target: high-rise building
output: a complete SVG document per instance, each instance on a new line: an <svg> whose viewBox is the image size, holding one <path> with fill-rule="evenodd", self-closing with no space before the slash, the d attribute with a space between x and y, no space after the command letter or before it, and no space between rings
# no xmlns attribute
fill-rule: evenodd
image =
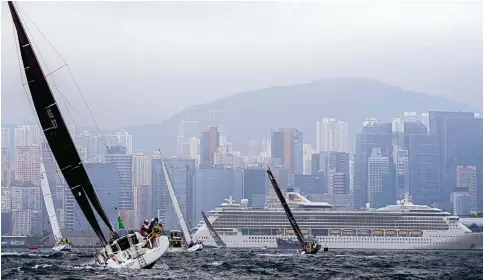
<svg viewBox="0 0 485 280"><path fill-rule="evenodd" d="M15 172L16 170L15 179L18 181L26 182L31 181L35 186L40 186L40 147L36 144L25 146L16 146L16 151Z"/></svg>
<svg viewBox="0 0 485 280"><path fill-rule="evenodd" d="M9 185L10 182L9 173L11 158L10 160L11 154L10 155L11 133L11 129L9 128L2 128L1 139L1 180L4 185Z"/></svg>
<svg viewBox="0 0 485 280"><path fill-rule="evenodd" d="M452 192L450 199L450 201L453 206L453 215L469 215L472 209L471 210L470 203L470 196L468 192Z"/></svg>
<svg viewBox="0 0 485 280"><path fill-rule="evenodd" d="M354 201L354 207L359 208L364 207L367 202L369 197L368 178L368 159L371 155L374 148L380 148L381 156L392 156L392 123L384 123L380 122L376 119L368 119L364 122L363 133L356 134L356 150L354 166L354 183L353 187Z"/></svg>
<svg viewBox="0 0 485 280"><path fill-rule="evenodd" d="M431 205L434 203L440 202L440 154L439 139L437 135L417 134L411 134L404 136L408 139L406 149L408 150L409 182L410 193L414 203L418 204Z"/></svg>
<svg viewBox="0 0 485 280"><path fill-rule="evenodd" d="M133 186L138 186L151 185L151 180L152 178L151 173L152 163L151 165L152 155L147 155L138 151L137 153L133 155Z"/></svg>
<svg viewBox="0 0 485 280"><path fill-rule="evenodd" d="M1 151L1 180L3 185L9 185L10 182L9 177L10 161L9 148L3 148L2 146Z"/></svg>
<svg viewBox="0 0 485 280"><path fill-rule="evenodd" d="M135 204L135 227L142 224L144 220L149 220L154 217L152 214L152 189L151 185L136 185L134 188L135 196L134 194L135 200L134 198Z"/></svg>
<svg viewBox="0 0 485 280"><path fill-rule="evenodd" d="M294 181L293 185L290 185L289 188L291 188L298 189L301 193L306 195L311 194L324 194L325 192L325 185L323 173L322 174L314 175L303 175L295 174L294 177Z"/></svg>
<svg viewBox="0 0 485 280"><path fill-rule="evenodd" d="M409 193L409 166L408 157L409 155L407 150L398 146L393 146L393 159L396 172L395 176L396 180L395 185L396 183L396 199L402 199L405 193Z"/></svg>
<svg viewBox="0 0 485 280"><path fill-rule="evenodd" d="M255 207L264 207L269 181L265 169L253 168L255 169L242 169L243 174L242 191L242 197L248 200L248 206Z"/></svg>
<svg viewBox="0 0 485 280"><path fill-rule="evenodd" d="M164 162L167 169L170 180L183 215L187 223L189 223L188 227L194 227L199 221L194 221L193 216L193 187L195 164L195 160L180 158L164 158ZM161 176L162 175L163 188L162 192L166 192L162 196L167 199L166 212L161 214L166 216L165 217L167 228L173 229L175 228L179 229L178 220L173 209L173 205L168 192L167 182L162 170Z"/></svg>
<svg viewBox="0 0 485 280"><path fill-rule="evenodd" d="M214 154L217 150L220 145L219 144L220 136L218 131L218 127L212 126L205 131L201 133L200 144L200 169L210 169L214 167Z"/></svg>
<svg viewBox="0 0 485 280"><path fill-rule="evenodd" d="M192 138L196 138L200 135L199 125L199 121L183 120L179 126L179 130L177 138L177 156L184 158L190 158L190 152L192 144Z"/></svg>
<svg viewBox="0 0 485 280"><path fill-rule="evenodd" d="M117 208L119 208L119 197L121 180L115 162L110 162L108 163L91 163L85 164L86 170L95 189L99 199L102 204L108 218L115 227L117 227ZM75 220L74 227L75 230L81 230L86 231L91 230L89 224L77 203L74 203ZM133 220L125 219L122 212L121 214L126 228L133 228ZM107 229L103 222L100 222L100 225L103 230L107 230ZM97 214L96 214L98 221L102 221ZM71 193L68 188L67 192Z"/></svg>
<svg viewBox="0 0 485 280"><path fill-rule="evenodd" d="M14 136L15 146L21 146L40 145L40 132L39 127L35 126L20 126L14 129Z"/></svg>
<svg viewBox="0 0 485 280"><path fill-rule="evenodd" d="M118 144L126 148L126 153L129 154L133 154L133 150L132 137L129 133L123 130L119 132L118 131L116 135L118 139Z"/></svg>
<svg viewBox="0 0 485 280"><path fill-rule="evenodd" d="M471 211L478 211L477 198L477 171L475 166L457 166L457 189L466 189L469 196L469 206Z"/></svg>
<svg viewBox="0 0 485 280"><path fill-rule="evenodd" d="M320 152L319 157L319 163L320 173L325 177L324 183L325 187L323 188L329 193L333 193L333 190L338 190L339 192L346 191L345 194L349 194L350 190L350 184L349 179L350 175L349 168L349 154L345 152L336 152L328 151L326 152ZM334 186L333 184L344 184L342 185Z"/></svg>
<svg viewBox="0 0 485 280"><path fill-rule="evenodd" d="M387 205L391 205L395 197L394 190L394 185L390 157L381 154L381 148L374 148L371 155L368 159L368 200L373 208L377 208L384 207Z"/></svg>
<svg viewBox="0 0 485 280"><path fill-rule="evenodd" d="M316 153L315 152L315 148L314 150L311 145L307 144L303 144L303 174L307 175L312 174L312 154Z"/></svg>
<svg viewBox="0 0 485 280"><path fill-rule="evenodd" d="M236 201L240 201L242 198L242 192L243 172L239 169L197 169L196 174L193 199L194 203L193 210L193 225L201 220L201 216L200 211L207 211L221 205L225 200L231 196Z"/></svg>
<svg viewBox="0 0 485 280"><path fill-rule="evenodd" d="M124 222L125 226L130 228L134 226L134 203L132 179L133 169L133 158L132 154L126 154L124 148L125 147L116 146L114 147L110 147L108 152L105 156L105 163L114 163L116 167L117 173L116 177L119 181L118 196L118 205L117 207Z"/></svg>
<svg viewBox="0 0 485 280"><path fill-rule="evenodd" d="M11 130L10 128L6 128L2 127L1 138L1 148L10 148L11 142Z"/></svg>
<svg viewBox="0 0 485 280"><path fill-rule="evenodd" d="M298 174L303 174L303 137L302 132L295 129L276 129L272 131L271 138L271 165L274 167L282 167L288 170L289 173Z"/></svg>
<svg viewBox="0 0 485 280"><path fill-rule="evenodd" d="M12 210L12 235L17 236L27 236L31 235L32 231L31 232L32 226L31 222L32 218L32 210L28 209L20 209L16 210Z"/></svg>
<svg viewBox="0 0 485 280"><path fill-rule="evenodd" d="M344 152L349 153L349 144L348 123L343 121L339 121L334 118L324 118L317 122L317 142L317 152L330 151L340 152Z"/></svg>
<svg viewBox="0 0 485 280"><path fill-rule="evenodd" d="M477 198L478 210L482 210L483 176L483 120L475 117L473 112L453 112L431 111L429 115L430 134L434 134L439 137L441 160L441 183L442 187L441 194L443 201L449 201L450 194L453 190L456 184L456 167L459 165L471 165L477 167Z"/></svg>

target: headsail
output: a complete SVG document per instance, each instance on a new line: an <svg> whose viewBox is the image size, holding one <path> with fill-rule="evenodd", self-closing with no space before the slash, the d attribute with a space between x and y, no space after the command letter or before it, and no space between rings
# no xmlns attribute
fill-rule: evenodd
<svg viewBox="0 0 485 280"><path fill-rule="evenodd" d="M24 69L34 106L40 123L48 143L63 175L82 211L93 229L102 242L106 244L106 240L96 219L89 202L90 202L108 228L114 233L114 230L101 205L69 133L50 88L27 35L15 7L11 1L8 2L9 7L17 33L18 41Z"/></svg>
<svg viewBox="0 0 485 280"><path fill-rule="evenodd" d="M51 193L50 187L48 181L44 164L43 160L41 157L40 164L41 186L43 197L49 219L50 224L53 232L54 238L57 240L61 240L62 238L61 230L60 229L57 218Z"/></svg>
<svg viewBox="0 0 485 280"><path fill-rule="evenodd" d="M304 250L306 246L303 235L287 203L285 198L282 193L270 169L268 166L267 173L272 184L273 188L279 199L284 209L286 214L295 234L297 237L303 250Z"/></svg>
<svg viewBox="0 0 485 280"><path fill-rule="evenodd" d="M226 245L222 240L212 225L203 211L201 211L202 216L206 225L209 230L209 231L217 246L222 248L226 247Z"/></svg>
<svg viewBox="0 0 485 280"><path fill-rule="evenodd" d="M160 158L165 178L165 179L174 210L175 212L185 239L186 243L189 244L192 242L191 236L190 235L186 224L179 204L177 199L169 176L168 171L162 158L161 156Z"/></svg>

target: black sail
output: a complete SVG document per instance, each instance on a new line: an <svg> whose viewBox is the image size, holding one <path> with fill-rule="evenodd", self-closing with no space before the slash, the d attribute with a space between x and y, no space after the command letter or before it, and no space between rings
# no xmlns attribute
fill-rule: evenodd
<svg viewBox="0 0 485 280"><path fill-rule="evenodd" d="M226 247L226 245L222 240L208 219L203 211L201 213L205 223L209 230L209 231L217 246L222 247L220 248Z"/></svg>
<svg viewBox="0 0 485 280"><path fill-rule="evenodd" d="M92 204L103 221L110 230L114 233L114 229L106 215L95 192L94 188L89 178L57 105L34 52L15 7L11 1L8 2L9 7L17 33L23 65L31 95L36 112L47 141L66 181L82 211L93 229L101 241L106 244L106 240L98 223L89 202Z"/></svg>
<svg viewBox="0 0 485 280"><path fill-rule="evenodd" d="M299 241L302 248L305 249L305 242L303 236L299 227L287 203L285 198L282 193L270 169L268 167L267 172L267 173L272 184L273 188L279 199L284 209L290 223Z"/></svg>

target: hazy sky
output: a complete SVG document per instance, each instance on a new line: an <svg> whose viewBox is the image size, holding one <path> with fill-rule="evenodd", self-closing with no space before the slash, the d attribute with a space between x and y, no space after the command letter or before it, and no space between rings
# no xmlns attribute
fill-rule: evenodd
<svg viewBox="0 0 485 280"><path fill-rule="evenodd" d="M184 108L217 99L237 92L276 85L300 83L328 78L349 76L374 78L409 90L444 96L481 108L482 100L482 7L480 2L343 2L73 2L18 2L22 9L67 61L97 121L102 128L117 128L134 124L158 123ZM22 87L12 22L6 2L2 2L1 80L2 123L20 123L32 120L33 115ZM90 117L65 67L52 75L62 92L84 118ZM21 13L51 72L64 64L27 18ZM56 92L57 101L63 101L62 97Z"/></svg>

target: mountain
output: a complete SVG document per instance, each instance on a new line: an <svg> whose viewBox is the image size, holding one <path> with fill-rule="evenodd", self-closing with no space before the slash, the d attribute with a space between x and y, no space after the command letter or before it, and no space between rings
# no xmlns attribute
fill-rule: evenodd
<svg viewBox="0 0 485 280"><path fill-rule="evenodd" d="M304 143L315 144L316 132L316 121L324 117L330 117L349 122L349 134L353 135L361 131L363 121L367 118L373 117L383 121L390 121L405 111L427 112L431 110L470 111L479 111L465 104L441 97L403 90L397 87L373 80L361 78L337 78L303 84L287 86L278 86L246 92L239 93L192 108L189 112L190 119L200 121L200 128L203 129L213 122L213 113L209 110L222 110L216 114L216 120L226 126L226 133L228 140L233 142L234 150L246 151L249 139L269 138L271 129L281 127L292 127L303 131ZM133 135L134 150L155 150L160 148L165 155L176 155L176 139L180 122L185 119L185 111L178 113L159 124L142 125L129 127L125 130Z"/></svg>

